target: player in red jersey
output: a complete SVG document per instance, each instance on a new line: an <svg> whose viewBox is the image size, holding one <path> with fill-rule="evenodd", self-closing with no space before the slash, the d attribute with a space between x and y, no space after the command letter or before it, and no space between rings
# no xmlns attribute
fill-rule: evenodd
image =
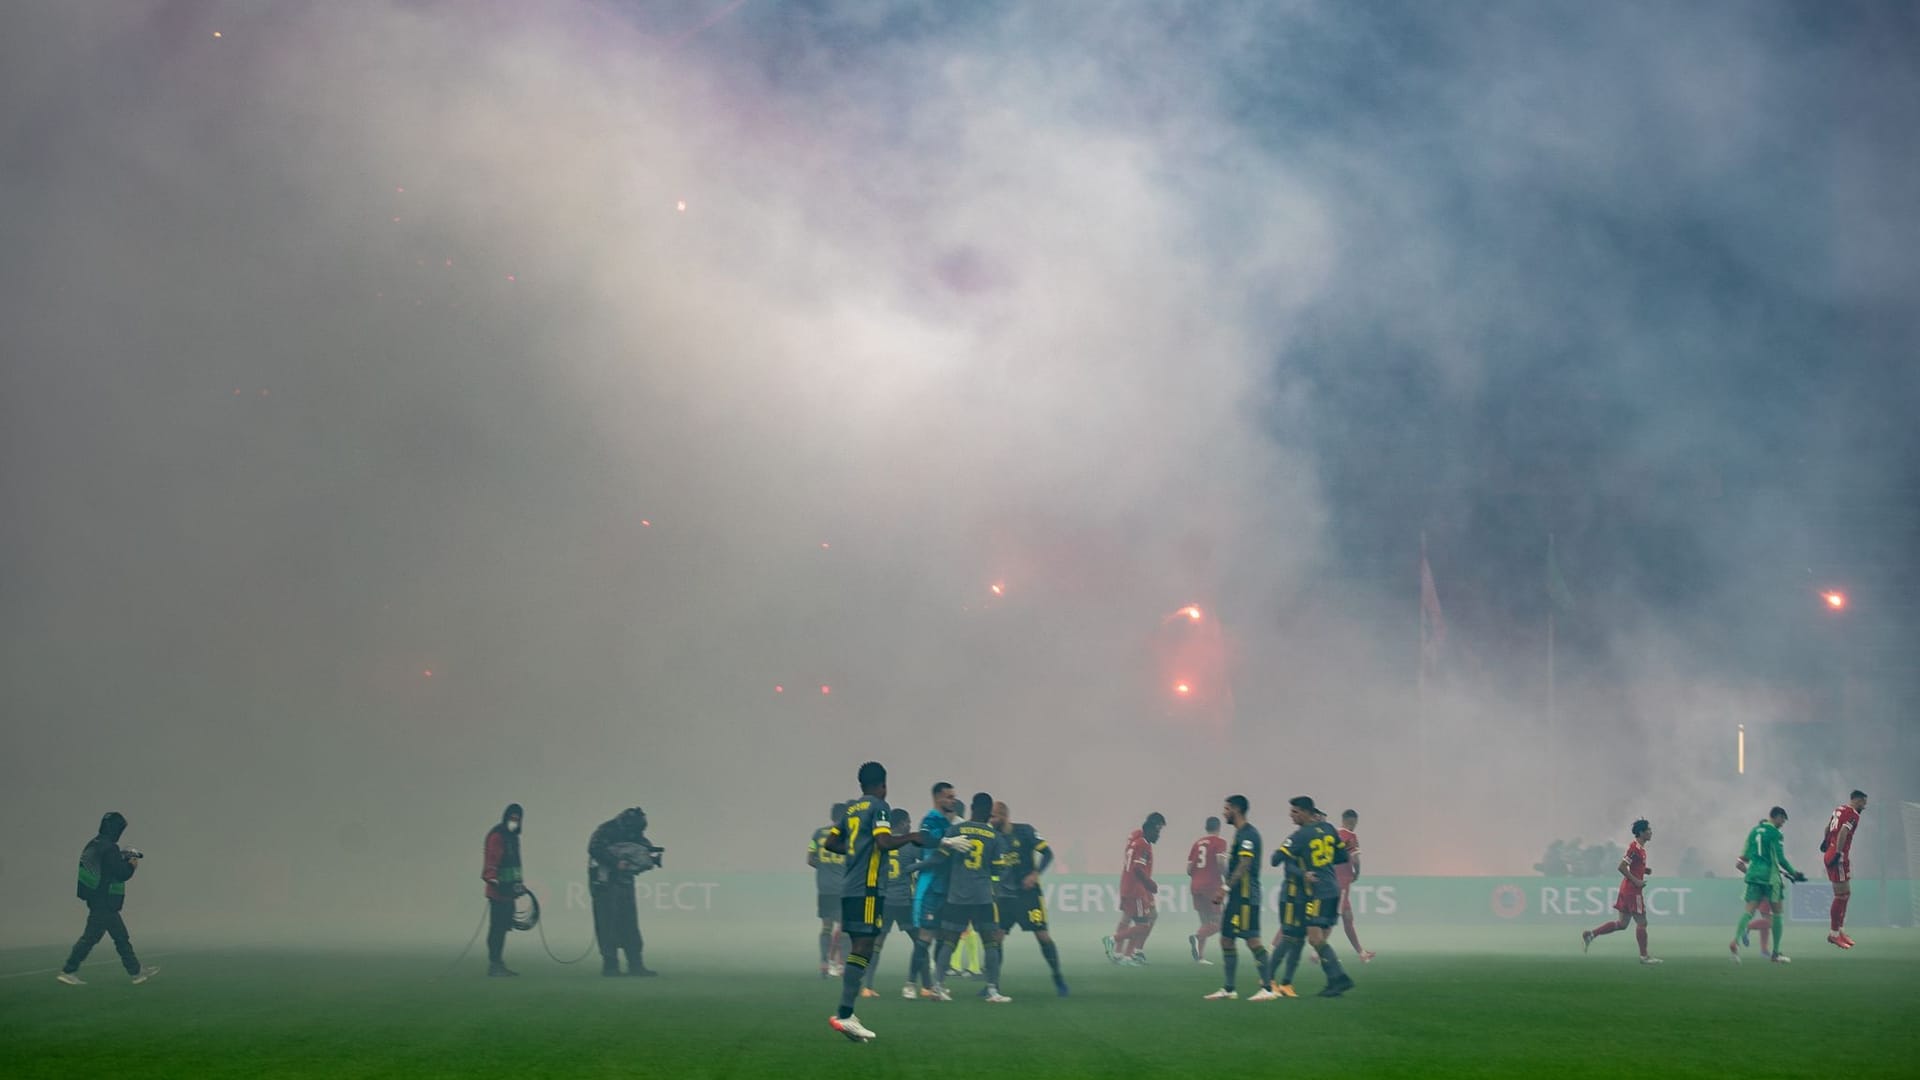
<svg viewBox="0 0 1920 1080"><path fill-rule="evenodd" d="M1189 936L1190 952L1195 963L1210 964L1205 958L1206 940L1220 931L1222 905L1218 899L1226 858L1227 842L1219 833L1221 823L1219 817L1208 817L1205 822L1205 833L1190 846L1187 865L1192 901L1200 922L1198 933Z"/></svg>
<svg viewBox="0 0 1920 1080"><path fill-rule="evenodd" d="M1852 791L1848 802L1836 807L1830 818L1821 846L1828 877L1832 886L1833 898L1830 910L1830 932L1827 941L1843 949L1850 949L1856 943L1843 932L1846 911L1850 898L1851 882L1850 848L1868 797L1864 792L1856 789Z"/></svg>
<svg viewBox="0 0 1920 1080"><path fill-rule="evenodd" d="M1617 921L1605 923L1582 934L1584 953L1595 938L1626 928L1630 922L1635 924L1641 965L1654 965L1662 962L1648 954L1647 923L1644 890L1645 879L1649 874L1646 846L1651 840L1652 830L1647 819L1638 819L1631 825L1634 837L1618 867L1622 879L1615 905L1619 917Z"/></svg>
<svg viewBox="0 0 1920 1080"><path fill-rule="evenodd" d="M1146 962L1141 951L1157 918L1155 897L1159 888L1152 877L1153 861L1153 845L1159 838L1166 820L1162 814L1155 812L1148 815L1142 826L1129 836L1120 886L1121 916L1114 934L1103 941L1110 960L1119 964L1138 965Z"/></svg>
<svg viewBox="0 0 1920 1080"><path fill-rule="evenodd" d="M1346 809L1341 816L1342 824L1337 833L1347 848L1347 861L1335 865L1336 878L1340 888L1340 912L1346 935L1362 962L1370 962L1376 954L1363 948L1357 936L1350 894L1351 886L1361 875L1359 842L1357 836L1358 813L1355 809Z"/></svg>

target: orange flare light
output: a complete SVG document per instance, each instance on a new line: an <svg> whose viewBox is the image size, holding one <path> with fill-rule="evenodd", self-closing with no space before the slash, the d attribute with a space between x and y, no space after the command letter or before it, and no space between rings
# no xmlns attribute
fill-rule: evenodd
<svg viewBox="0 0 1920 1080"><path fill-rule="evenodd" d="M1844 610L1847 605L1847 596L1842 592L1835 590L1821 594L1829 609L1835 611Z"/></svg>
<svg viewBox="0 0 1920 1080"><path fill-rule="evenodd" d="M1192 689L1189 683L1182 681L1174 684L1173 689L1176 694L1184 696L1190 694Z"/></svg>

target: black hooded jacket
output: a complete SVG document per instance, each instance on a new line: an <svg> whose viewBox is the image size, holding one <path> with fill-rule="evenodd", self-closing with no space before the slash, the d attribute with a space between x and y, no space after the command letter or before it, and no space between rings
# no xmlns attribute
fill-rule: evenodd
<svg viewBox="0 0 1920 1080"><path fill-rule="evenodd" d="M512 803L505 808L499 823L492 827L487 834L484 847L485 858L482 877L487 884L486 894L490 900L512 900L523 879L519 833L507 828L508 821L518 816L524 821L524 811L520 804Z"/></svg>
<svg viewBox="0 0 1920 1080"><path fill-rule="evenodd" d="M117 812L108 812L101 820L98 834L83 846L78 867L77 896L93 909L119 912L124 905L126 881L135 874L136 865L125 856L117 842L128 826L125 817Z"/></svg>
<svg viewBox="0 0 1920 1080"><path fill-rule="evenodd" d="M637 871L620 869L621 860L609 849L611 845L619 843L633 843L651 847L645 835L648 822L644 811L636 806L623 811L613 819L603 823L592 833L588 845L590 886L597 887L608 884L631 887L634 883Z"/></svg>

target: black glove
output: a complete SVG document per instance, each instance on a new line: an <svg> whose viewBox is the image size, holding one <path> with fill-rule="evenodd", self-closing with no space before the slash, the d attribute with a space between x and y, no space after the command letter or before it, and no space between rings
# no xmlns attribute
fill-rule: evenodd
<svg viewBox="0 0 1920 1080"><path fill-rule="evenodd" d="M1805 874L1801 872L1796 871L1791 874L1791 880L1797 883L1803 883L1808 880Z"/></svg>
<svg viewBox="0 0 1920 1080"><path fill-rule="evenodd" d="M1283 852L1276 850L1270 853L1270 866L1277 868L1281 866L1283 862Z"/></svg>

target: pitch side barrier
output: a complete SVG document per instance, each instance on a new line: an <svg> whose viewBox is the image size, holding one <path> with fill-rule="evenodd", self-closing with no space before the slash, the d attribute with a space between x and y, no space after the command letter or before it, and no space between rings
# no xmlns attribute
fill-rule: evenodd
<svg viewBox="0 0 1920 1080"><path fill-rule="evenodd" d="M1367 876L1353 886L1350 894L1356 915L1376 924L1433 925L1589 925L1612 911L1619 878L1462 877ZM636 897L644 919L650 914L754 920L813 920L816 909L813 875L809 873L645 875L637 882ZM1744 901L1744 884L1736 878L1655 879L1646 892L1649 916L1664 924L1729 925ZM1118 917L1119 885L1113 876L1058 875L1043 881L1049 919L1058 924L1110 925ZM1913 907L1914 882L1902 879L1856 880L1849 919L1858 926L1891 921L1904 924ZM1832 887L1823 880L1791 886L1788 907L1794 921L1826 922ZM584 911L590 907L584 882L567 882L557 888L536 886L555 908ZM1194 903L1183 879L1166 885L1158 897L1161 914L1191 916ZM1278 883L1266 885L1265 911L1277 910Z"/></svg>

